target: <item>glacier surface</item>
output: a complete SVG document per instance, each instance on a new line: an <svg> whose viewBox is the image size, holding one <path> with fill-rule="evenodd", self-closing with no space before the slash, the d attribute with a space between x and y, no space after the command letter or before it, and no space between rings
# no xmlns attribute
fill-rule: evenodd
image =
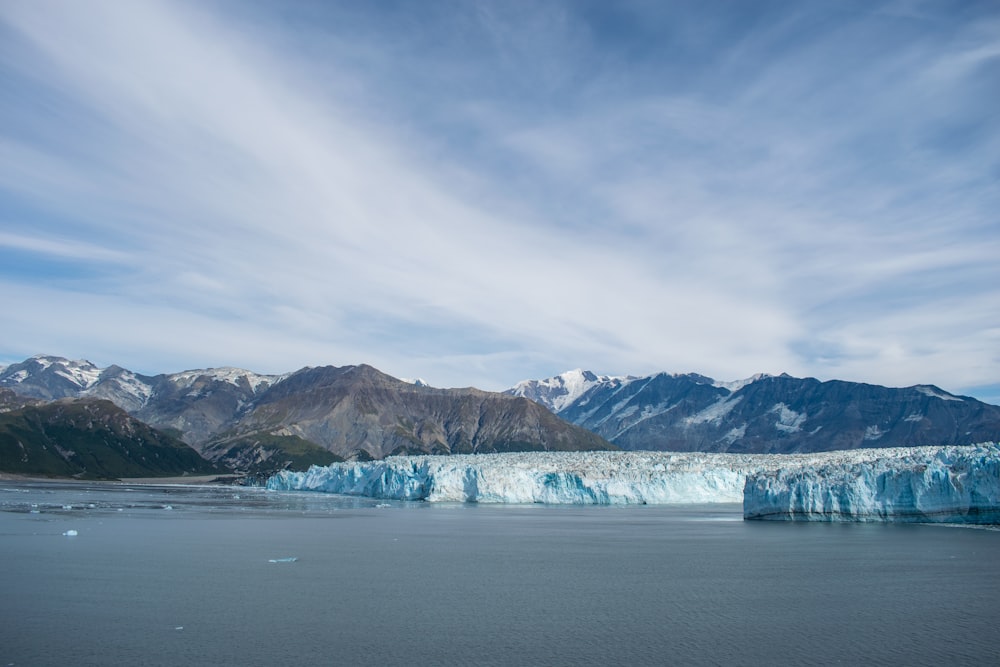
<svg viewBox="0 0 1000 667"><path fill-rule="evenodd" d="M544 452L476 455L391 457L379 461L339 463L302 472L283 471L267 479L266 488L277 491L313 491L388 499L445 502L579 504L666 504L743 503L745 519L877 521L932 521L966 523L1000 523L1000 448L995 444L967 446L876 449L793 455L757 455L651 452Z"/></svg>
<svg viewBox="0 0 1000 667"><path fill-rule="evenodd" d="M995 443L965 447L921 447L834 453L817 455L814 464L760 472L747 478L743 499L744 517L750 519L825 521L883 521L1000 524L1000 449Z"/></svg>

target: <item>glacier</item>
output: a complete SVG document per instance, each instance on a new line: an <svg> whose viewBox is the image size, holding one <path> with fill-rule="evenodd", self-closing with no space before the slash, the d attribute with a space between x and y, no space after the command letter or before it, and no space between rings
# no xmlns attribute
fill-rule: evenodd
<svg viewBox="0 0 1000 667"><path fill-rule="evenodd" d="M344 462L300 472L282 471L268 478L266 488L273 491L312 491L387 499L441 502L579 504L621 505L665 504L743 503L744 519L848 521L918 521L1000 524L1000 449L994 442L986 445L855 450L809 454L735 454L644 452L542 452L441 456L401 456L366 462Z"/></svg>
<svg viewBox="0 0 1000 667"><path fill-rule="evenodd" d="M816 454L814 464L760 472L747 478L743 499L744 519L824 521L885 521L975 524L1000 524L1000 448L994 443L973 446L922 447Z"/></svg>
<svg viewBox="0 0 1000 667"><path fill-rule="evenodd" d="M282 471L269 478L265 486L272 490L306 490L389 499L441 502L581 504L637 504L740 503L747 474L775 465L774 456L690 453L640 452L533 452L446 456L403 456L368 462L338 463L301 472Z"/></svg>

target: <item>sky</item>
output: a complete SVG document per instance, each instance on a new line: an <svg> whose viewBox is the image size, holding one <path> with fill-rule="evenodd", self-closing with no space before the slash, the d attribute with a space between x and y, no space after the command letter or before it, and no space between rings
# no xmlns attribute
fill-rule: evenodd
<svg viewBox="0 0 1000 667"><path fill-rule="evenodd" d="M993 2L529 0L391 2L157 2L5 0L0 15L0 365L43 352L151 374L225 365L274 374L308 366L368 363L394 376L494 390L579 367L613 375L690 371L729 381L764 372L900 386L926 383L1000 404L1000 4Z"/></svg>

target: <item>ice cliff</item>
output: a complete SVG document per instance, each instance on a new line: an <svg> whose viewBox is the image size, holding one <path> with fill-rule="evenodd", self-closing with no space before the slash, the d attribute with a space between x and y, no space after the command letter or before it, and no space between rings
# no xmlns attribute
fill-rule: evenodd
<svg viewBox="0 0 1000 667"><path fill-rule="evenodd" d="M1000 524L1000 448L995 444L967 447L926 447L844 452L816 455L814 464L767 471L748 476L743 496L744 517L750 519L829 521L883 521Z"/></svg>
<svg viewBox="0 0 1000 667"><path fill-rule="evenodd" d="M759 455L683 454L655 452L539 452L477 455L394 457L365 463L340 463L325 467L314 467L306 472L281 472L268 479L267 488L274 490L307 490L382 498L444 502L584 504L651 504L739 502L748 472L768 467L768 457Z"/></svg>
<svg viewBox="0 0 1000 667"><path fill-rule="evenodd" d="M965 447L930 447L860 450L797 455L754 455L650 452L547 452L480 455L392 457L380 461L335 464L302 472L281 472L268 479L267 489L286 491L314 491L390 499L448 502L578 504L654 504L743 503L745 519L878 521L883 520L1000 523L1000 447L992 444Z"/></svg>

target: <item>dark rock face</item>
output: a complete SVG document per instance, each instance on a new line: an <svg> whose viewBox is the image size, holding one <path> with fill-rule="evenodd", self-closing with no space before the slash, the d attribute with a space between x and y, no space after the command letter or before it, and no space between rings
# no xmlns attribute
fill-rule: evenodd
<svg viewBox="0 0 1000 667"><path fill-rule="evenodd" d="M597 433L626 450L696 451L747 453L792 453L902 446L967 444L1000 440L1000 408L965 397L957 397L928 384L900 389L839 381L822 382L786 376L760 376L740 386L726 386L703 376L661 374L643 378L609 379L595 385L557 412L560 417Z"/></svg>

